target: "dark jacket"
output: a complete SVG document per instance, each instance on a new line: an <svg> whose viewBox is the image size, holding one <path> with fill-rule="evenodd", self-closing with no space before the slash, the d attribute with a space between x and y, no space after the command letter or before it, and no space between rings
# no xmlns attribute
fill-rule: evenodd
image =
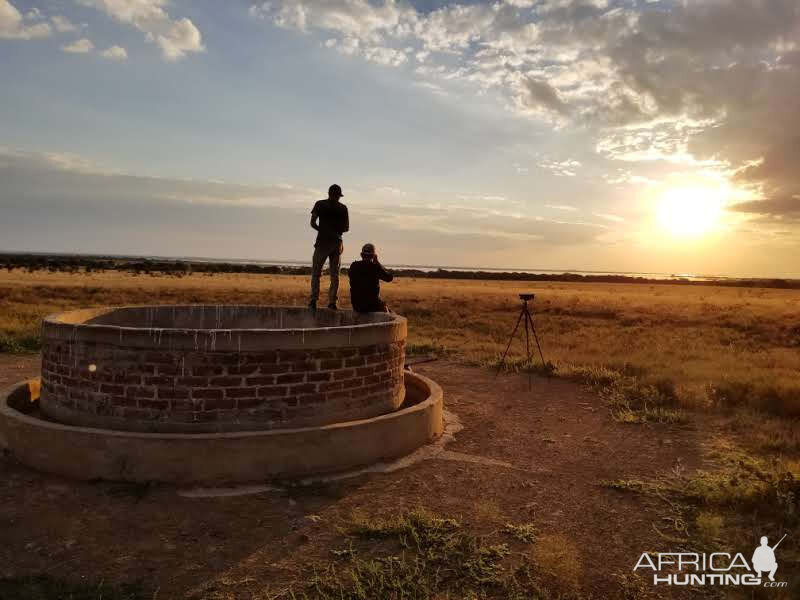
<svg viewBox="0 0 800 600"><path fill-rule="evenodd" d="M328 199L317 201L312 210L312 215L318 216L318 231L315 245L322 243L327 243L342 239L342 234L349 230L349 215L346 205L340 202L333 202Z"/></svg>
<svg viewBox="0 0 800 600"><path fill-rule="evenodd" d="M380 263L364 260L352 262L348 273L350 281L351 303L356 312L377 312L386 310L385 304L380 298L380 281L391 282L394 277L384 269Z"/></svg>

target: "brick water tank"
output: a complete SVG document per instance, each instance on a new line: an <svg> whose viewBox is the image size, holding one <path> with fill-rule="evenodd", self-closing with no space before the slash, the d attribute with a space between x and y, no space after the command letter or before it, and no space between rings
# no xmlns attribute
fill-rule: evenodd
<svg viewBox="0 0 800 600"><path fill-rule="evenodd" d="M292 307L191 305L105 308L73 311L47 317L43 324L41 408L46 417L66 424L145 432L208 432L261 430L322 425L372 417L397 410L404 401L403 367L407 327L405 318L393 314L304 309Z"/></svg>

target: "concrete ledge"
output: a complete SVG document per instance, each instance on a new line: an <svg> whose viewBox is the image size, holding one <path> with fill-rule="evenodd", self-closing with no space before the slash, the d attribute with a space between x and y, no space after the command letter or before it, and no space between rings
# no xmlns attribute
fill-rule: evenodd
<svg viewBox="0 0 800 600"><path fill-rule="evenodd" d="M42 325L43 343L56 342L107 344L134 349L153 349L225 352L254 352L281 349L307 350L316 348L349 347L391 343L407 339L407 320L399 315L383 313L356 313L346 310L334 311L319 309L314 313L305 308L249 305L163 305L159 306L126 306L75 310L46 316Z"/></svg>
<svg viewBox="0 0 800 600"><path fill-rule="evenodd" d="M442 434L443 392L435 382L418 374L406 372L405 377L407 403L416 402L391 413L372 418L314 427L265 431L198 434L176 434L138 433L70 426L44 420L35 416L36 407L31 398L29 382L22 382L0 393L0 446L4 446L22 463L39 470L79 480L110 480L136 482L154 481L181 484L206 484L251 483L280 478L290 478L342 471L406 455Z"/></svg>

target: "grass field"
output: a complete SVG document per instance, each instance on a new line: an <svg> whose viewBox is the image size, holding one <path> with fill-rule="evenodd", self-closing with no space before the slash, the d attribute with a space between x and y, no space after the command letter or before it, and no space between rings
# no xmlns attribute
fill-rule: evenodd
<svg viewBox="0 0 800 600"><path fill-rule="evenodd" d="M521 284L516 282L416 279L400 278L384 287L383 296L393 309L408 318L410 351L446 352L461 360L484 364L494 362L503 350L519 311L518 291L536 291L535 320L545 357L562 374L602 369L631 374L675 392L678 403L686 406L747 405L780 416L800 416L800 290L666 285L574 283ZM52 312L83 306L155 303L253 303L303 305L307 300L308 278L282 275L269 276L241 274L170 276L124 274L113 272L66 274L16 270L0 272L0 351L37 350L40 317ZM521 356L524 336L518 335L512 350L517 358ZM347 283L344 277L340 304L349 305Z"/></svg>
<svg viewBox="0 0 800 600"><path fill-rule="evenodd" d="M659 424L691 424L703 440L702 468L683 473L679 462L668 476L606 480L586 473L592 485L636 498L632 500L664 511L654 530L665 545L715 551L746 547L763 532L796 531L800 502L800 290L641 284L555 283L526 285L513 282L400 278L382 288L389 306L409 319L409 352L445 355L456 362L495 367L519 312L519 291L535 292L535 322L550 374L594 385L617 422L652 426L652 441L660 440ZM499 566L508 562L508 539L475 540L457 522L413 513L394 522L364 524L351 535L357 544L370 539L359 558L337 554L328 571L297 579L301 589L314 589L308 597L456 597L449 594L472 580L466 577L427 579L435 572L460 572L468 565L477 598L486 585L508 597L553 597L526 574L533 568L547 581L558 583L566 598L578 597L569 591L581 580L579 562L567 552L575 542L550 532L537 538L535 549L515 564L512 578L501 577ZM36 352L39 324L44 315L74 307L156 303L221 303L305 305L309 280L297 276L236 274L170 276L100 272L69 274L15 270L0 272L0 352ZM428 540L397 563L396 556L372 559L393 535L402 549L409 531ZM46 579L5 581L9 589L37 590L63 584ZM787 574L800 563L800 554L793 540L782 548L781 559ZM619 597L648 598L639 581L625 576ZM509 368L530 368L523 360L524 336L516 336ZM488 521L472 503L462 506L465 517ZM110 587L101 597L140 598ZM338 561L345 560L352 580L340 578ZM347 283L344 277L340 305L349 306ZM792 575L791 586L786 599L800 587L800 580ZM459 553L441 553L457 542ZM99 597L92 588L84 597ZM234 598L214 594L202 598Z"/></svg>

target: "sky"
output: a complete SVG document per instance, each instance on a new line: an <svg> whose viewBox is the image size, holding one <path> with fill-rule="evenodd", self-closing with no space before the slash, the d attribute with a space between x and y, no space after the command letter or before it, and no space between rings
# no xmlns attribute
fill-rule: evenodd
<svg viewBox="0 0 800 600"><path fill-rule="evenodd" d="M0 0L0 250L310 261L313 248L310 209L333 182L342 185L352 227L345 237L345 264L356 257L363 242L374 242L386 264L704 274L767 277L800 277L800 2L794 0L337 0Z"/></svg>

